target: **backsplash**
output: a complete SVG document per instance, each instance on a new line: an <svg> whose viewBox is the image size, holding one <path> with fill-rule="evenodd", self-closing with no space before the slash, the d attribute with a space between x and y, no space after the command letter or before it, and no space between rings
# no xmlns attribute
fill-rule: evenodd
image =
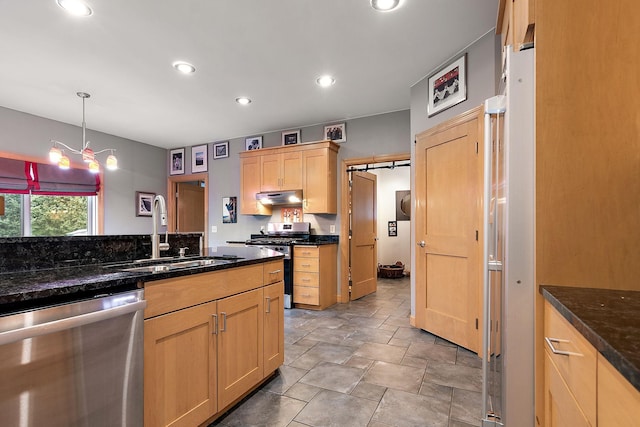
<svg viewBox="0 0 640 427"><path fill-rule="evenodd" d="M151 235L103 235L96 236L27 237L15 238L0 238L0 273L19 271L29 271L85 264L95 264L137 260L151 257ZM179 248L188 247L186 255L199 255L201 250L201 233L169 234L170 250L161 252L161 256L179 256ZM160 241L164 241L163 233Z"/></svg>

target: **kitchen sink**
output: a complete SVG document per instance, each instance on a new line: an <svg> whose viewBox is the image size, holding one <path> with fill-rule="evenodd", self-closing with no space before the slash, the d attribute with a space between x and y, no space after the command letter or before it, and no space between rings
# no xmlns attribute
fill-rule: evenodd
<svg viewBox="0 0 640 427"><path fill-rule="evenodd" d="M207 258L208 259L201 259L178 261L174 260L169 262L165 261L164 263L133 267L120 268L120 271L133 272L145 272L150 273L170 271L190 268L226 264L231 260Z"/></svg>

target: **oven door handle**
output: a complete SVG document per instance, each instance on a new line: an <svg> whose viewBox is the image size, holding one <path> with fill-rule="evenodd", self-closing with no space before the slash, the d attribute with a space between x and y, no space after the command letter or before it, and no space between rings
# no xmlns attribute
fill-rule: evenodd
<svg viewBox="0 0 640 427"><path fill-rule="evenodd" d="M144 300L108 309L96 311L76 316L64 318L36 325L28 326L0 333L0 345L21 341L26 339L62 331L113 318L144 309L148 303Z"/></svg>

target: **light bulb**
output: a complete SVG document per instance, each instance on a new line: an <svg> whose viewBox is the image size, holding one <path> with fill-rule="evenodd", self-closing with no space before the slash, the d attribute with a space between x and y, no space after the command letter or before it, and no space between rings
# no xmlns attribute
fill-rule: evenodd
<svg viewBox="0 0 640 427"><path fill-rule="evenodd" d="M100 171L100 167L97 161L93 160L88 163L88 165L89 171L92 173L97 173Z"/></svg>
<svg viewBox="0 0 640 427"><path fill-rule="evenodd" d="M87 163L92 163L90 162L95 161L95 156L94 151L90 148L87 147L82 150L82 153L83 161Z"/></svg>
<svg viewBox="0 0 640 427"><path fill-rule="evenodd" d="M55 164L59 163L60 160L62 156L62 153L60 149L54 146L50 149L49 154L49 158L50 162Z"/></svg>
<svg viewBox="0 0 640 427"><path fill-rule="evenodd" d="M70 160L66 155L62 154L59 160L58 165L60 169L62 169L66 170L70 168Z"/></svg>
<svg viewBox="0 0 640 427"><path fill-rule="evenodd" d="M111 154L107 157L106 162L106 168L109 170L116 170L118 167L118 162L116 157L112 154Z"/></svg>

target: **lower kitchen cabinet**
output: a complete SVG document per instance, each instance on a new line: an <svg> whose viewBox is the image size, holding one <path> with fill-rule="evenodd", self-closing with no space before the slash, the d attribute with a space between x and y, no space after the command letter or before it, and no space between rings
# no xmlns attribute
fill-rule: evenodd
<svg viewBox="0 0 640 427"><path fill-rule="evenodd" d="M300 245L294 246L293 267L293 301L296 307L315 310L323 310L337 302L337 244L332 244L314 246Z"/></svg>
<svg viewBox="0 0 640 427"><path fill-rule="evenodd" d="M263 379L263 289L258 289L227 298L218 301L218 346L218 407L222 409Z"/></svg>
<svg viewBox="0 0 640 427"><path fill-rule="evenodd" d="M144 410L146 427L167 426L200 426L210 422L253 389L276 370L284 362L284 286L282 280L263 286L264 277L269 277L259 263L258 265L153 282L145 285L145 293L148 303L144 328ZM265 263L265 270L281 271L284 265L280 261ZM178 306L175 302L186 299L185 294L190 295L186 306ZM192 296L201 293L201 299L216 299L200 302ZM204 286L208 289L216 289L215 293L203 293Z"/></svg>
<svg viewBox="0 0 640 427"><path fill-rule="evenodd" d="M273 372L284 363L284 282L281 281L274 284L264 287L264 372L265 376Z"/></svg>
<svg viewBox="0 0 640 427"><path fill-rule="evenodd" d="M217 302L211 302L146 320L144 326L144 418L145 426L180 426L191 427L199 425L217 411L217 353L216 348L217 342L214 333Z"/></svg>
<svg viewBox="0 0 640 427"><path fill-rule="evenodd" d="M625 379L603 356L599 355L598 362L598 400L597 404L598 418L598 427L640 426L640 391Z"/></svg>

